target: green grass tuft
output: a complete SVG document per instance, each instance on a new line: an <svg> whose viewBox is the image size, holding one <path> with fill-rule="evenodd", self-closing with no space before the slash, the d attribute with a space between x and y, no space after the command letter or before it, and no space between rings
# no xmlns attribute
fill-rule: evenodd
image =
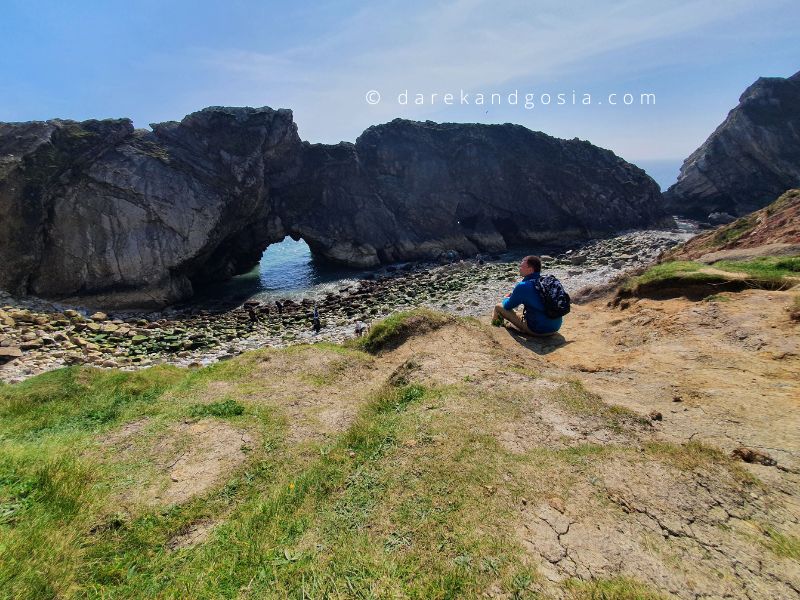
<svg viewBox="0 0 800 600"><path fill-rule="evenodd" d="M792 286L800 274L800 257L762 257L744 261L724 260L709 266L713 269L730 273L744 273L747 277L741 280L723 273L711 273L702 271L708 266L694 261L672 261L654 265L638 276L629 278L621 287L622 294L637 294L647 290L655 290L673 288L677 289L707 286L711 289L717 285L726 285L731 289L736 290L751 287L771 289L778 289Z"/></svg>
<svg viewBox="0 0 800 600"><path fill-rule="evenodd" d="M411 311L398 312L374 324L367 335L350 343L356 347L373 354L395 348L416 333L422 333L435 330L453 321L453 317L427 309L422 308Z"/></svg>
<svg viewBox="0 0 800 600"><path fill-rule="evenodd" d="M623 284L622 289L630 291L644 285L664 280L678 278L688 278L700 280L709 279L706 274L698 273L699 269L704 265L691 261L672 261L655 265L649 268L642 274L638 276L630 278Z"/></svg>
<svg viewBox="0 0 800 600"><path fill-rule="evenodd" d="M782 534L770 526L765 526L761 528L765 537L763 543L776 555L783 558L787 558L800 561L800 538L794 536Z"/></svg>
<svg viewBox="0 0 800 600"><path fill-rule="evenodd" d="M19 384L0 388L0 420L5 422L4 432L5 436L32 439L64 432L96 432L121 422L131 415L138 414L157 401L164 392L185 377L185 371L176 367L161 366L135 372L110 371L86 368L70 367L49 372L27 380Z"/></svg>
<svg viewBox="0 0 800 600"><path fill-rule="evenodd" d="M772 280L777 282L781 282L787 277L800 277L800 257L796 256L792 257L761 257L745 261L735 261L725 260L714 263L713 267L724 271L745 273L762 280Z"/></svg>
<svg viewBox="0 0 800 600"><path fill-rule="evenodd" d="M579 380L570 380L552 392L553 399L575 413L607 419L610 427L618 431L635 424L644 425L649 423L648 419L622 406L607 404L603 402L600 396L588 391Z"/></svg>
<svg viewBox="0 0 800 600"><path fill-rule="evenodd" d="M240 403L233 399L227 399L207 404L197 404L191 407L190 414L194 417L202 417L211 416L223 418L242 415L245 411L244 407Z"/></svg>
<svg viewBox="0 0 800 600"><path fill-rule="evenodd" d="M665 596L653 590L648 586L634 580L624 577L616 577L611 579L604 579L585 582L574 580L567 580L564 585L571 600L665 600Z"/></svg>

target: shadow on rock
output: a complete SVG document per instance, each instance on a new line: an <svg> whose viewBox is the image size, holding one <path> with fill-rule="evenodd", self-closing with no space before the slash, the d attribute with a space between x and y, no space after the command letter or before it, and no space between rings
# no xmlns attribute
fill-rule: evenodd
<svg viewBox="0 0 800 600"><path fill-rule="evenodd" d="M539 337L527 336L511 328L506 328L509 335L522 346L531 351L539 355L546 355L558 349L563 347L572 342L567 340L559 332L552 335Z"/></svg>

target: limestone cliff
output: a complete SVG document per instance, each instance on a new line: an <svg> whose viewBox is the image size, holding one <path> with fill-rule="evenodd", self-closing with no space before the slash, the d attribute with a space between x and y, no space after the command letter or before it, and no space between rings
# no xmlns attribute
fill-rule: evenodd
<svg viewBox="0 0 800 600"><path fill-rule="evenodd" d="M220 280L253 268L266 246L288 235L304 238L318 257L352 266L368 267L399 260L432 258L451 250L464 254L501 250L512 244L584 238L665 221L658 186L642 170L583 140L561 140L514 125L436 124L397 120L367 129L354 144L321 145L301 142L289 110L211 107L177 121L152 125L152 131L134 130L130 120L64 121L0 124L0 289L52 298L81 298L101 306L132 307L162 306L191 296L194 284Z"/></svg>

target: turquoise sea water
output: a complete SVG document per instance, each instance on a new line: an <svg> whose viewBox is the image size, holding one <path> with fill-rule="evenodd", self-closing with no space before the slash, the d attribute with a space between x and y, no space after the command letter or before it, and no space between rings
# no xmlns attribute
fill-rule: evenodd
<svg viewBox="0 0 800 600"><path fill-rule="evenodd" d="M264 253L259 264L248 273L237 276L215 288L209 295L218 298L251 298L265 302L273 302L279 299L291 299L312 298L348 286L366 273L361 271L334 266L317 261L313 258L309 247L303 240L295 241L287 236L283 241L269 246Z"/></svg>

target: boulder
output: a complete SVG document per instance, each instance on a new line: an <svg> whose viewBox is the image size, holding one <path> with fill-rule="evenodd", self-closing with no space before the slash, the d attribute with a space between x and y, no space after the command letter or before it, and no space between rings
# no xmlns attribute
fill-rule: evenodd
<svg viewBox="0 0 800 600"><path fill-rule="evenodd" d="M22 351L20 348L11 346L4 347L0 346L0 364L4 364L14 360L22 356Z"/></svg>
<svg viewBox="0 0 800 600"><path fill-rule="evenodd" d="M736 217L727 213L721 212L714 212L709 214L707 219L710 224L715 225L722 225L730 223L736 220Z"/></svg>

